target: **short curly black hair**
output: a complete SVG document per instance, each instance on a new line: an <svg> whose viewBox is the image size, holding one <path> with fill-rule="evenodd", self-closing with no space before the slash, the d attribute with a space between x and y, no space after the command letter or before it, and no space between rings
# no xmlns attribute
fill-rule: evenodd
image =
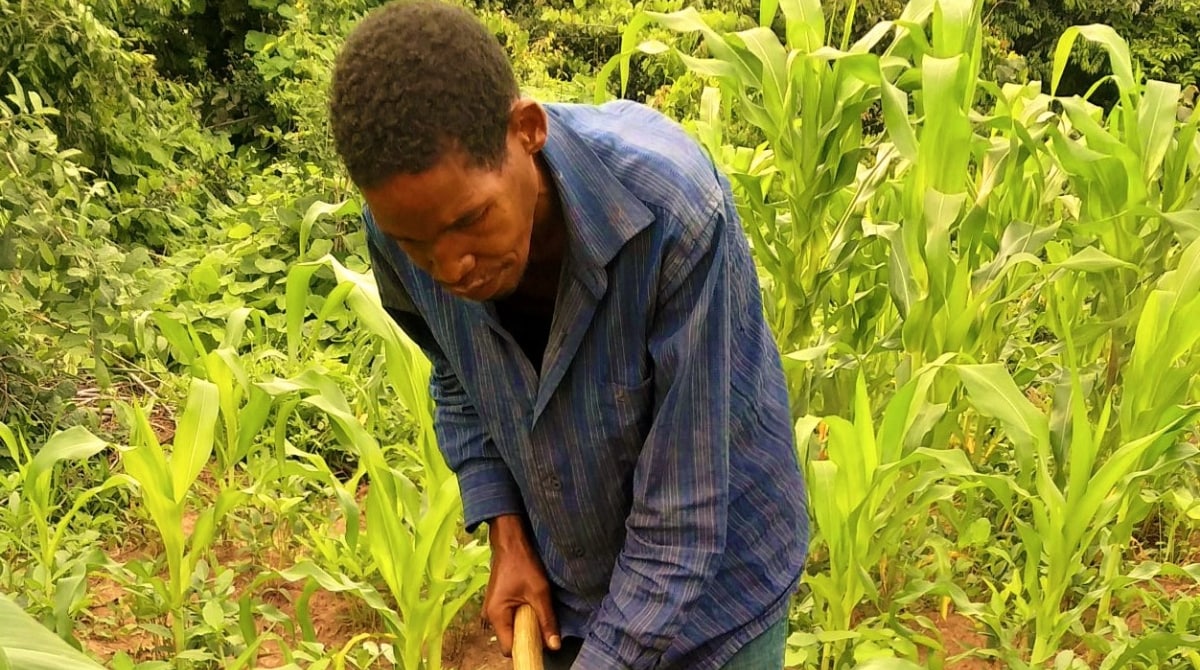
<svg viewBox="0 0 1200 670"><path fill-rule="evenodd" d="M350 33L337 57L332 78L330 117L335 146L355 185L369 189L398 174L416 174L431 168L446 150L462 150L475 167L496 168L504 161L510 105L521 94L508 55L496 36L466 9L441 0L396 0L369 13Z"/></svg>

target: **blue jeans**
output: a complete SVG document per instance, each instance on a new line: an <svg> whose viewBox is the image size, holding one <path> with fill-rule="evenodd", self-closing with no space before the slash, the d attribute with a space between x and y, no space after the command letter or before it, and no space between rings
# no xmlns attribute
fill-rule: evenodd
<svg viewBox="0 0 1200 670"><path fill-rule="evenodd" d="M722 666L723 670L783 670L788 626L788 618L784 615L773 625L741 648ZM572 670L571 666L580 650L582 640L575 638L565 638L559 651L554 652L547 650L544 654L544 670Z"/></svg>

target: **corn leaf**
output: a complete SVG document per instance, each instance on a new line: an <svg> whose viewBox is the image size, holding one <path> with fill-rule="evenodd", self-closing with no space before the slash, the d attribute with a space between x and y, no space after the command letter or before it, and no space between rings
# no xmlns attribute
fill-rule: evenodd
<svg viewBox="0 0 1200 670"><path fill-rule="evenodd" d="M825 38L825 17L820 0L780 0L780 5L787 20L786 37L788 47L804 53L810 53L823 46Z"/></svg>
<svg viewBox="0 0 1200 670"><path fill-rule="evenodd" d="M1155 179L1171 145L1176 129L1176 118L1181 85L1151 80L1146 83L1146 89L1138 107L1138 129L1143 170L1142 175L1143 180L1148 183Z"/></svg>
<svg viewBox="0 0 1200 670"><path fill-rule="evenodd" d="M55 433L41 448L33 458L25 474L26 484L26 494L34 497L41 508L41 513L47 513L51 495L51 476L54 465L63 460L81 460L89 458L104 449L106 443L82 426L75 426L68 429Z"/></svg>
<svg viewBox="0 0 1200 670"><path fill-rule="evenodd" d="M193 378L185 408L178 423L174 440L170 465L173 497L174 503L182 503L187 492L207 463L213 451L216 423L220 406L220 397L217 385L201 378Z"/></svg>
<svg viewBox="0 0 1200 670"><path fill-rule="evenodd" d="M973 405L981 414L998 419L1015 448L1022 485L1027 488L1032 481L1035 470L1035 455L1047 460L1049 455L1049 427L1047 417L1036 409L1020 391L1004 366L998 363L986 364L960 365L956 367Z"/></svg>
<svg viewBox="0 0 1200 670"><path fill-rule="evenodd" d="M1052 73L1051 94L1056 93L1074 43L1080 36L1101 46L1109 55L1110 66L1114 73L1114 77L1123 95L1131 95L1137 90L1133 72L1131 55L1127 42L1110 26L1098 24L1091 24L1082 26L1072 26L1063 33L1059 40L1054 53Z"/></svg>
<svg viewBox="0 0 1200 670"><path fill-rule="evenodd" d="M6 664L15 670L103 670L103 666L69 645L30 616L6 595L0 593L0 668Z"/></svg>

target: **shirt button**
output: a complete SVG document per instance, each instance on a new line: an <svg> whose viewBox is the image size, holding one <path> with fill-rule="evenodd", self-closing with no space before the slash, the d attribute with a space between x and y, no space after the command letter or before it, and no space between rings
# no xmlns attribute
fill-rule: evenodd
<svg viewBox="0 0 1200 670"><path fill-rule="evenodd" d="M568 549L571 556L575 558L581 558L585 556L586 552L583 547L576 545L571 545Z"/></svg>
<svg viewBox="0 0 1200 670"><path fill-rule="evenodd" d="M551 489L556 491L561 490L562 486L561 481L558 477L554 476L550 476L547 481L548 484Z"/></svg>

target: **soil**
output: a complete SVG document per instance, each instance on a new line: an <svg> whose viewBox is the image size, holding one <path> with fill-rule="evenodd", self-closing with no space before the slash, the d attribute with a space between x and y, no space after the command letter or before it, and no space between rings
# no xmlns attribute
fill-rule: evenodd
<svg viewBox="0 0 1200 670"><path fill-rule="evenodd" d="M478 617L473 617L452 632L446 637L443 661L446 670L510 670L512 661L503 655L492 631L481 623Z"/></svg>
<svg viewBox="0 0 1200 670"><path fill-rule="evenodd" d="M947 670L992 670L1004 667L1000 661L988 658L965 656L961 659L951 660L961 655L977 650L989 648L988 640L975 622L966 616L958 613L950 613L944 620L939 613L932 613L926 616L937 626L940 639L945 648L943 652L937 652L936 656L941 658ZM923 655L922 662L928 659Z"/></svg>

